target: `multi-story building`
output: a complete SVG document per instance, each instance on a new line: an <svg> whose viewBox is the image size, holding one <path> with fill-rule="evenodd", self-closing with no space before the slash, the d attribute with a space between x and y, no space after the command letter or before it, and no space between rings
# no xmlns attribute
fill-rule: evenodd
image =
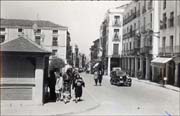
<svg viewBox="0 0 180 116"><path fill-rule="evenodd" d="M22 36L28 39L31 39L44 48L52 52L52 55L56 55L57 57L61 58L66 61L66 46L67 34L68 28L51 22L50 21L40 20L32 20L14 19L1 19L0 22L0 41L1 43L6 42L19 37L20 36Z"/></svg>
<svg viewBox="0 0 180 116"><path fill-rule="evenodd" d="M100 39L95 39L97 40L93 41L93 44L90 49L90 57L91 67L90 68L92 73L93 67L93 66L100 60L98 56L99 52L100 43Z"/></svg>
<svg viewBox="0 0 180 116"><path fill-rule="evenodd" d="M180 86L180 1L178 0L171 1L165 0L161 0L163 1L159 1L159 9L160 35L158 49L159 47L159 57L153 61L152 60L153 67L153 71L157 71L155 72L154 73L153 80L158 80L163 78L161 77L167 77L167 83L170 84L178 86Z"/></svg>
<svg viewBox="0 0 180 116"><path fill-rule="evenodd" d="M136 76L136 78L139 71L141 75L141 78L150 79L151 81L152 74L150 62L154 58L158 55L158 34L159 30L158 11L158 1L150 0L138 1L140 0L133 0L126 8L123 16L123 61L122 68L126 70L131 76Z"/></svg>
<svg viewBox="0 0 180 116"><path fill-rule="evenodd" d="M109 9L106 14L105 18L101 26L100 31L101 45L103 50L102 56L106 58L106 60L103 60L106 62L105 66L107 74L110 75L110 71L111 71L113 67L119 67L121 62L120 59L122 48L122 29L123 13L124 9L121 7L116 7L118 8Z"/></svg>

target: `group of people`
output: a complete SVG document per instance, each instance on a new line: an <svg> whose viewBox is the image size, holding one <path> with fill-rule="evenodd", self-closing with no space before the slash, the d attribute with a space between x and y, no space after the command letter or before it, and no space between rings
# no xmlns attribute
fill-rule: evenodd
<svg viewBox="0 0 180 116"><path fill-rule="evenodd" d="M50 99L54 101L54 100L59 101L64 101L64 103L70 102L71 97L72 99L71 89L75 90L74 91L74 95L75 99L74 99L76 103L81 100L81 98L83 90L82 88L85 87L85 83L82 78L79 74L77 70L73 68L68 68L65 72L61 73L59 69L55 69L50 71L49 87L50 89Z"/></svg>
<svg viewBox="0 0 180 116"><path fill-rule="evenodd" d="M98 84L98 82L100 86L101 86L103 74L103 70L101 68L97 68L96 70L95 68L94 74L95 86L99 85Z"/></svg>

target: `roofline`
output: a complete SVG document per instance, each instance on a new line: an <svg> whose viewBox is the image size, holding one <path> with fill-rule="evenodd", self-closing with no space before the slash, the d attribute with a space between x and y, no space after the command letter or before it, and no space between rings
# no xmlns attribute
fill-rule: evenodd
<svg viewBox="0 0 180 116"><path fill-rule="evenodd" d="M52 53L44 48L42 48L43 47L37 44L29 38L22 37L28 41L35 46L38 47L40 49L44 50L45 53L47 52L47 53ZM12 40L6 41L1 44L0 45L1 46L5 44L20 38L21 37L15 38L15 39L11 39ZM2 51L0 50L2 52L11 52L11 51ZM34 53L43 53L43 52L34 52ZM19 52L23 52L23 51L19 51ZM15 51L12 51L12 52L15 52ZM17 51L18 52L18 51ZM33 53L33 52L32 52Z"/></svg>
<svg viewBox="0 0 180 116"><path fill-rule="evenodd" d="M58 29L68 29L68 27L66 26L62 26L53 22L52 22L48 20L37 20L23 19L16 19L12 18L14 19L0 18L0 20L17 20L30 21L34 23L36 23L36 21L47 21L55 25L57 25L57 27L49 26L50 27L46 26L40 27L38 28L43 28L47 29L51 28ZM10 27L8 28L13 27L15 28L20 27L24 27L28 28L28 27L32 28L33 24L32 26L17 26L5 25L1 24L0 26L3 27Z"/></svg>
<svg viewBox="0 0 180 116"><path fill-rule="evenodd" d="M18 28L29 29L33 29L32 26L9 26L1 24L0 27L9 28ZM68 30L68 27L62 27L64 28L60 27L38 27L38 28L46 30L51 30L55 29L62 30Z"/></svg>

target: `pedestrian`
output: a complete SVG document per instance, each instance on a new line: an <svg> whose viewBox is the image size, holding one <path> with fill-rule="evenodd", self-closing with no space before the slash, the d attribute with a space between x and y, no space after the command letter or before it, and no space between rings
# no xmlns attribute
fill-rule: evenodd
<svg viewBox="0 0 180 116"><path fill-rule="evenodd" d="M81 100L81 98L83 91L82 87L85 87L85 84L82 78L82 77L79 76L81 75L77 75L75 81L73 85L73 87L75 94L75 101L76 103Z"/></svg>
<svg viewBox="0 0 180 116"><path fill-rule="evenodd" d="M56 80L55 90L56 94L56 101L57 101L61 100L62 102L62 97L63 83L63 78L61 73L57 72L55 72Z"/></svg>
<svg viewBox="0 0 180 116"><path fill-rule="evenodd" d="M55 72L54 68L53 70L50 70L50 77L49 81L50 95L50 99L51 101L55 101L56 99L55 89L56 79L54 71Z"/></svg>
<svg viewBox="0 0 180 116"><path fill-rule="evenodd" d="M103 74L103 72L101 68L99 68L98 71L98 77L99 85L101 86Z"/></svg>
<svg viewBox="0 0 180 116"><path fill-rule="evenodd" d="M98 74L97 70L95 70L94 75L95 86L97 86L98 78Z"/></svg>
<svg viewBox="0 0 180 116"><path fill-rule="evenodd" d="M67 73L64 73L63 76L63 99L64 103L70 102L71 96L71 83L70 78Z"/></svg>

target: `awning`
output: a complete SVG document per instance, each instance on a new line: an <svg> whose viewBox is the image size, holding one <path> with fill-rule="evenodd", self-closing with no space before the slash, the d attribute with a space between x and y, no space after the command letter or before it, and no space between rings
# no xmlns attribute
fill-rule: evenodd
<svg viewBox="0 0 180 116"><path fill-rule="evenodd" d="M153 63L157 63L164 64L170 61L171 60L173 59L171 58L166 58L162 57L158 57L154 59L150 62Z"/></svg>

